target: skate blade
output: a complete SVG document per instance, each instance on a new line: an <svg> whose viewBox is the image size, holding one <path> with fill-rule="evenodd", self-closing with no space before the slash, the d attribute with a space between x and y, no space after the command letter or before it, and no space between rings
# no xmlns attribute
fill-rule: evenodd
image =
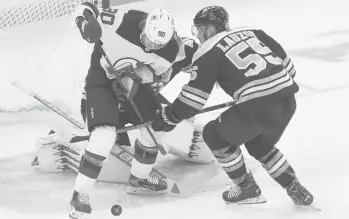
<svg viewBox="0 0 349 219"><path fill-rule="evenodd" d="M321 211L321 208L319 208L313 204L309 205L297 205L295 206L299 209L306 210L311 210L319 212Z"/></svg>
<svg viewBox="0 0 349 219"><path fill-rule="evenodd" d="M129 186L126 191L128 194L143 195L162 195L168 192L166 191L168 190L160 191L155 191L143 188L138 188Z"/></svg>
<svg viewBox="0 0 349 219"><path fill-rule="evenodd" d="M250 205L259 204L266 203L267 201L265 197L264 199L264 197L260 195L260 196L253 198L247 199L242 201L236 202L226 202L227 204L244 205Z"/></svg>
<svg viewBox="0 0 349 219"><path fill-rule="evenodd" d="M172 194L184 196L189 196L193 193L196 188L200 187L203 183L208 181L215 177L218 173L218 169L215 166L213 161L212 160L211 164L205 165L205 166L202 170L191 177L189 177L179 182L175 182L170 180L168 180L168 184L169 192Z"/></svg>

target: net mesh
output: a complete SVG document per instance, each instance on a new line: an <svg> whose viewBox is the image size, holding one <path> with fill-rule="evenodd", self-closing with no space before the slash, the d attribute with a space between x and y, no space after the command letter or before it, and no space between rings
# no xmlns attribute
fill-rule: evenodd
<svg viewBox="0 0 349 219"><path fill-rule="evenodd" d="M102 6L102 0L47 0L45 1L40 1L21 5L9 8L4 8L0 9L0 28L4 28L22 24L27 24L43 20L57 18L61 17L68 14L72 13L76 6L84 2L90 2L96 5Z"/></svg>
<svg viewBox="0 0 349 219"><path fill-rule="evenodd" d="M0 46L1 50L0 57L1 62L0 79L0 112L7 112L29 111L34 109L43 110L49 110L36 100L17 88L13 87L10 82L18 79L21 83L30 88L36 93L63 110L71 114L79 112L81 94L83 87L83 82L88 69L92 45L82 40L79 31L74 26L74 21L70 15L76 6L84 2L90 2L102 7L102 0L42 0L16 6L8 7L0 6Z"/></svg>

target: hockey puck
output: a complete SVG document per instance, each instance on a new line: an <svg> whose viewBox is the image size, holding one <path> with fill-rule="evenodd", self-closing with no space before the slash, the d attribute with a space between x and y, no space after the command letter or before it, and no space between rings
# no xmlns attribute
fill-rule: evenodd
<svg viewBox="0 0 349 219"><path fill-rule="evenodd" d="M122 207L119 205L113 205L111 209L111 213L115 216L117 216L121 215L122 211Z"/></svg>

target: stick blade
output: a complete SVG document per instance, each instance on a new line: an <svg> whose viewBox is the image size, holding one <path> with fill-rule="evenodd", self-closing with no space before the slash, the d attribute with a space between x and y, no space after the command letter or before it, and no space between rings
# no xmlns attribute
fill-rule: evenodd
<svg viewBox="0 0 349 219"><path fill-rule="evenodd" d="M168 186L169 190L172 194L176 194L184 196L188 196L194 192L196 188L200 187L204 183L210 180L218 174L218 170L214 164L213 160L210 164L206 165L206 167L197 174L194 175L189 178L183 180L179 182L168 182Z"/></svg>

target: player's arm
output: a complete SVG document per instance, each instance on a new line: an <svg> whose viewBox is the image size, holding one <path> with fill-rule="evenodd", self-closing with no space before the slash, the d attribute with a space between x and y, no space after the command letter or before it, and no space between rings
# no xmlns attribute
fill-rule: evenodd
<svg viewBox="0 0 349 219"><path fill-rule="evenodd" d="M171 106L171 110L175 118L181 120L186 119L192 117L199 112L203 108L207 101L217 80L218 71L219 65L215 64L210 61L210 57L203 57L194 62L191 71L191 79L189 83L183 86L182 90Z"/></svg>
<svg viewBox="0 0 349 219"><path fill-rule="evenodd" d="M168 132L173 130L176 125L180 122L185 119L190 118L199 112L204 106L209 97L212 90L217 79L219 68L219 63L215 60L219 60L214 55L211 51L201 56L197 59L194 58L194 61L191 72L192 76L190 81L188 84L184 85L182 90L178 97L175 100L172 105L164 107L161 111L157 113L157 118L152 124L153 130L158 131Z"/></svg>
<svg viewBox="0 0 349 219"><path fill-rule="evenodd" d="M256 29L255 34L258 39L272 50L274 54L281 58L283 61L282 65L283 65L286 70L290 75L293 79L295 77L296 71L292 61L283 48L278 42L268 35L262 30L257 30Z"/></svg>
<svg viewBox="0 0 349 219"><path fill-rule="evenodd" d="M180 72L183 71L187 70L191 65L192 63L192 59L194 54L197 50L199 46L200 45L193 40L194 39L188 38L182 38L182 42L183 44L181 49L176 60L172 65L172 73L170 79L170 80L176 75Z"/></svg>

